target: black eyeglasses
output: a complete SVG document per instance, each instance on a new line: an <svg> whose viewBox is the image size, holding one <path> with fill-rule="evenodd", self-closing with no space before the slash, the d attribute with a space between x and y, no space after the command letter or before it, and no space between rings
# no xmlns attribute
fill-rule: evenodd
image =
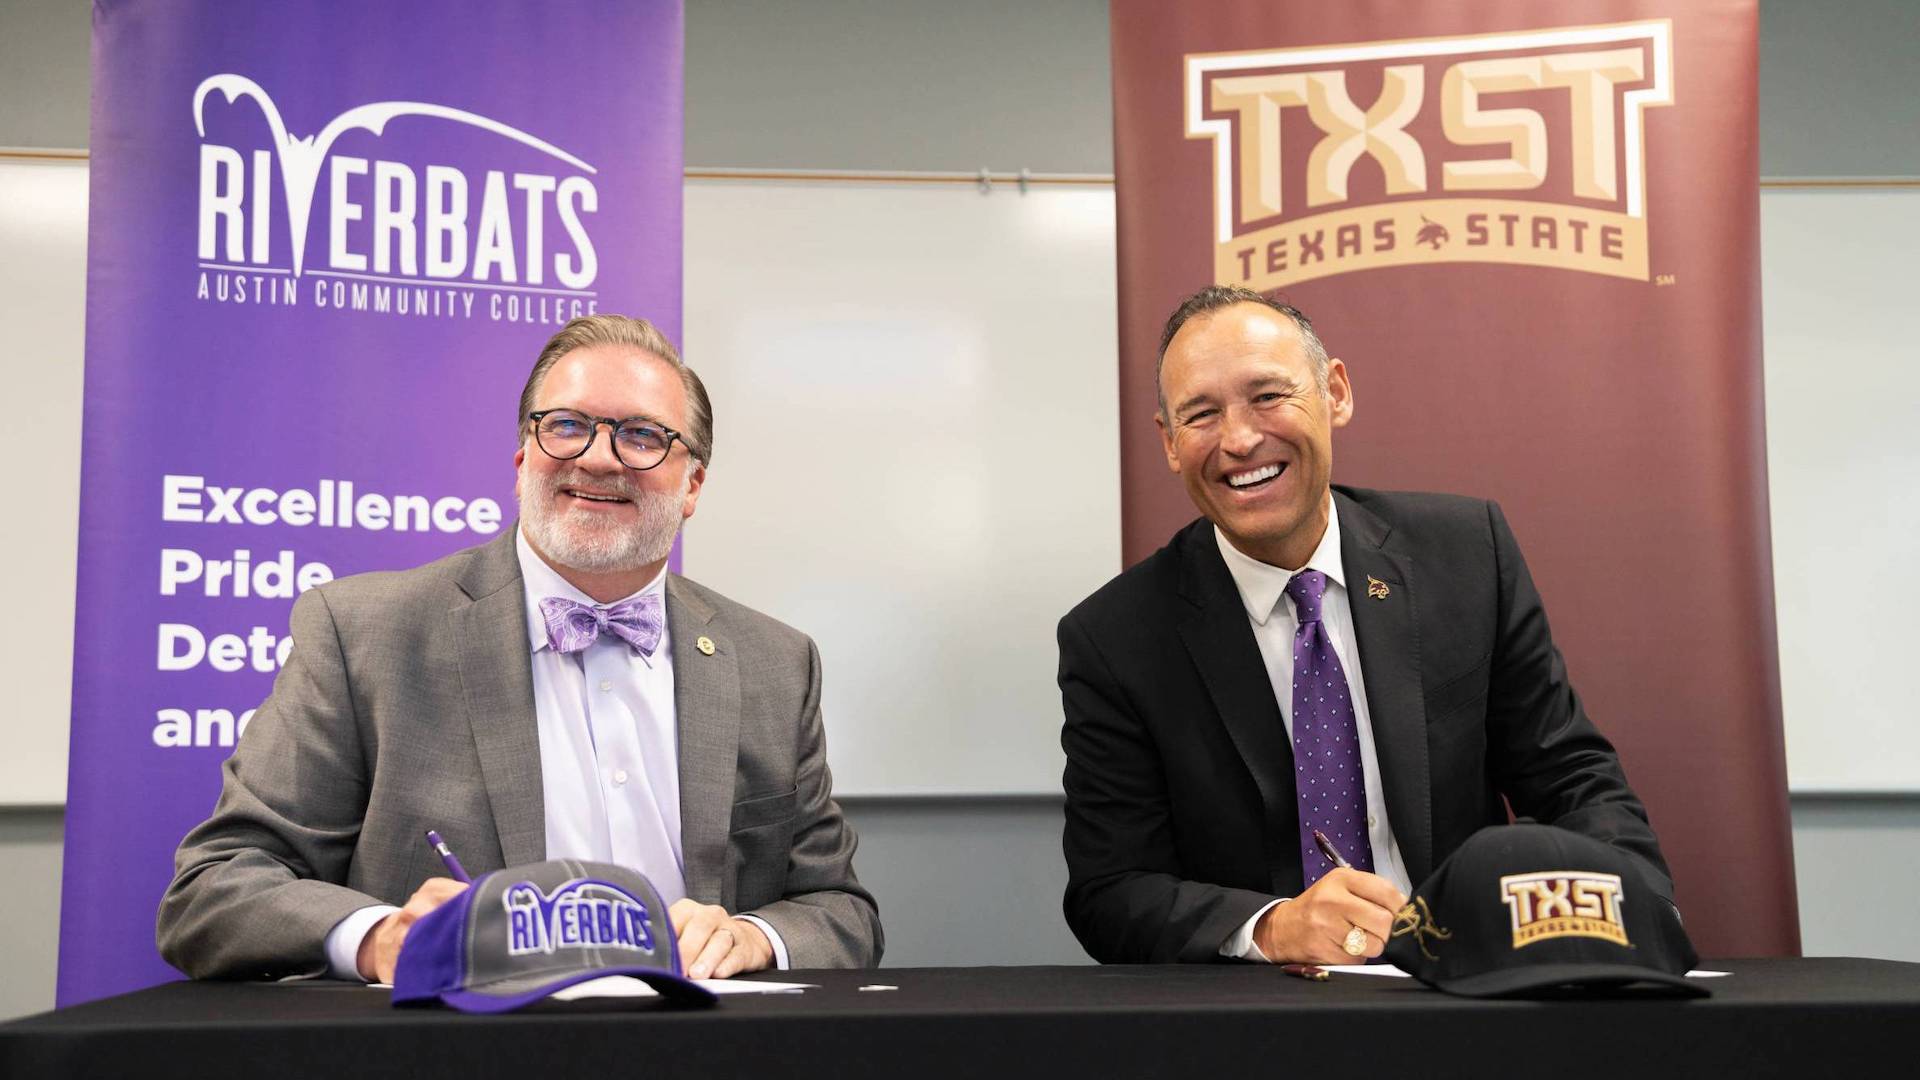
<svg viewBox="0 0 1920 1080"><path fill-rule="evenodd" d="M530 412L527 418L533 424L537 445L549 456L558 460L569 460L581 457L591 448L600 426L607 425L613 433L613 448L616 459L627 468L638 471L650 470L665 460L675 440L686 441L679 432L644 417L620 419L590 416L576 410L563 408Z"/></svg>

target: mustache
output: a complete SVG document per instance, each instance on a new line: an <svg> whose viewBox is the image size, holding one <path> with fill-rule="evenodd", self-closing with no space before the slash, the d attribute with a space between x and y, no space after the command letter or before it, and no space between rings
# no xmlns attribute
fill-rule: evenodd
<svg viewBox="0 0 1920 1080"><path fill-rule="evenodd" d="M583 470L575 470L562 474L554 474L539 479L540 491L550 494L568 488L580 488L598 493L614 495L631 501L640 499L642 492L640 486L631 476L623 475L610 476L589 474Z"/></svg>

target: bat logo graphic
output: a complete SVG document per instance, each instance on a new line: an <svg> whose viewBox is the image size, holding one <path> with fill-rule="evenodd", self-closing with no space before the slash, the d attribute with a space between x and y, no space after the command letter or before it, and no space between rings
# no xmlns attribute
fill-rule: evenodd
<svg viewBox="0 0 1920 1080"><path fill-rule="evenodd" d="M372 103L352 108L331 119L317 135L302 138L291 135L271 97L254 81L238 74L222 73L203 80L195 91L193 107L197 133L205 138L204 103L209 93L220 92L229 105L243 96L255 98L270 129L287 199L294 276L302 274L307 227L319 172L334 142L347 131L363 129L381 137L388 121L404 116L434 117L481 128L538 150L592 174L597 171L581 159L524 131L469 111L430 103L399 101Z"/></svg>
<svg viewBox="0 0 1920 1080"><path fill-rule="evenodd" d="M560 948L587 948L650 951L655 947L648 909L642 901L619 886L601 879L572 879L547 894L531 881L517 882L506 889L501 898L508 917L508 954L517 955L539 952L551 954Z"/></svg>

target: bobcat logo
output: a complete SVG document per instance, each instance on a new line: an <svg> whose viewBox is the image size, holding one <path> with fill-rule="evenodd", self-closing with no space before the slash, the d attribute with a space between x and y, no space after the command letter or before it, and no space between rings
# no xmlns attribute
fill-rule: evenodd
<svg viewBox="0 0 1920 1080"><path fill-rule="evenodd" d="M1416 235L1415 244L1425 244L1437 251L1445 244L1450 241L1450 233L1444 226L1429 219L1423 213L1421 217L1422 225Z"/></svg>
<svg viewBox="0 0 1920 1080"><path fill-rule="evenodd" d="M1439 942L1451 940L1452 932L1436 925L1424 897L1416 897L1396 913L1390 936L1399 937L1412 934L1421 954L1429 960L1438 960L1437 955L1428 948L1429 939Z"/></svg>

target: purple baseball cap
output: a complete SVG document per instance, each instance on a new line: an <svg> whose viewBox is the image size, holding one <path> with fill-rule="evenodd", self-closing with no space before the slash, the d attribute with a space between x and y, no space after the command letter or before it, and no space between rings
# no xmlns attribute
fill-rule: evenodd
<svg viewBox="0 0 1920 1080"><path fill-rule="evenodd" d="M408 932L397 964L392 995L394 1005L437 1000L465 1012L496 1013L520 1008L574 984L610 975L627 975L643 980L672 1004L711 1005L717 997L684 976L666 906L650 882L640 873L617 865L573 860L550 861L488 873L461 894L417 921Z"/></svg>

